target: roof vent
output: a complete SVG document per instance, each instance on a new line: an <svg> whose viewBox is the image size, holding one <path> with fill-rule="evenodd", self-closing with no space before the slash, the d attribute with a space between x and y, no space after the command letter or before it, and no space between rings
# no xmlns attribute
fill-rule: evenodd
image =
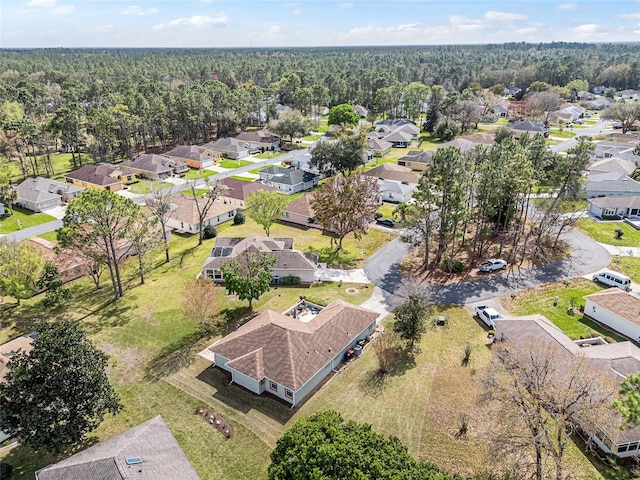
<svg viewBox="0 0 640 480"><path fill-rule="evenodd" d="M142 463L142 459L139 457L130 457L125 460L127 465L135 465L140 464Z"/></svg>

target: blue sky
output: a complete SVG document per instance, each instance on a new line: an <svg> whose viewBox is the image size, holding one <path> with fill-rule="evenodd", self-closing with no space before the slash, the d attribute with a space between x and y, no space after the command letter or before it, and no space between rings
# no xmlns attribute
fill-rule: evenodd
<svg viewBox="0 0 640 480"><path fill-rule="evenodd" d="M539 0L481 1L399 0L345 1L321 0L309 1L233 0L0 0L0 48L51 47L229 47L375 45L411 45L562 41L601 42L640 41L640 0L578 0L571 2Z"/></svg>

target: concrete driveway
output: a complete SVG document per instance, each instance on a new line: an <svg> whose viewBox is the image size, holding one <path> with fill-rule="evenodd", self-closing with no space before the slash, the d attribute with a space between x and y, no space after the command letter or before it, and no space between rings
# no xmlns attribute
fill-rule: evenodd
<svg viewBox="0 0 640 480"><path fill-rule="evenodd" d="M54 208L45 210L42 212L53 217L59 220L63 219L66 212L66 206L59 206Z"/></svg>

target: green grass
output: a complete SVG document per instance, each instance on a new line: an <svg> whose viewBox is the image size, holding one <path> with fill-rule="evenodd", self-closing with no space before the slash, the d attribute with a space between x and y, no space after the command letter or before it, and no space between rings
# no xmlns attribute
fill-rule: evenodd
<svg viewBox="0 0 640 480"><path fill-rule="evenodd" d="M285 154L285 152L277 151L269 151L262 153L254 154L253 157L261 159L268 159L275 158L277 157Z"/></svg>
<svg viewBox="0 0 640 480"><path fill-rule="evenodd" d="M145 179L141 179L134 183L129 186L128 191L135 194L146 194L150 193L151 189L154 184L154 182L150 180ZM167 184L167 188L171 186L170 184Z"/></svg>
<svg viewBox="0 0 640 480"><path fill-rule="evenodd" d="M582 218L577 221L577 227L586 234L597 242L624 247L636 247L640 246L640 232L629 225L621 221L597 222L592 219ZM622 238L618 239L615 238L615 229L620 229L624 232Z"/></svg>
<svg viewBox="0 0 640 480"><path fill-rule="evenodd" d="M640 258L636 257L622 256L618 258L614 254L612 263L609 266L610 269L617 271L626 275L630 277L634 283L640 283Z"/></svg>
<svg viewBox="0 0 640 480"><path fill-rule="evenodd" d="M588 206L588 201L583 199L575 200L563 199L558 200L556 206L558 212L564 213L583 212L587 210ZM545 207L551 204L554 199L550 198L535 198L531 200L536 206L541 207Z"/></svg>
<svg viewBox="0 0 640 480"><path fill-rule="evenodd" d="M51 163L54 173L53 178L58 178L71 171L74 170L72 162L72 155L69 153L56 153L50 155ZM21 171L17 162L11 161L9 165L11 177L14 182L18 182L22 180L23 177ZM92 161L91 157L86 154L82 154L82 163L91 163ZM42 176L46 173L42 167L41 170L36 174ZM33 171L29 170L29 175L33 175ZM38 159L42 157L37 156Z"/></svg>
<svg viewBox="0 0 640 480"><path fill-rule="evenodd" d="M6 215L0 218L0 234L8 234L16 231L56 220L57 219L44 213L35 213L29 210L13 207L13 215Z"/></svg>
<svg viewBox="0 0 640 480"><path fill-rule="evenodd" d="M190 168L188 172L186 174L184 178L187 180L196 180L200 178L205 178L216 174L216 172L211 170L203 169L196 169Z"/></svg>
<svg viewBox="0 0 640 480"><path fill-rule="evenodd" d="M311 142L319 140L324 136L321 134L316 134L314 135L308 135L302 138L305 141Z"/></svg>
<svg viewBox="0 0 640 480"><path fill-rule="evenodd" d="M393 211L397 206L397 204L393 204L384 202L386 203L384 203L378 207L377 212L378 212L385 218L394 218Z"/></svg>
<svg viewBox="0 0 640 480"><path fill-rule="evenodd" d="M216 164L220 167L228 169L235 169L243 166L250 165L254 162L249 161L240 159L236 160L229 159L225 159Z"/></svg>
<svg viewBox="0 0 640 480"><path fill-rule="evenodd" d="M38 235L38 237L52 242L57 242L57 231L52 231L50 232L49 232Z"/></svg>
<svg viewBox="0 0 640 480"><path fill-rule="evenodd" d="M261 166L263 167L256 168L249 171L249 173L255 174L259 174L259 172L267 168L269 168L269 166Z"/></svg>
<svg viewBox="0 0 640 480"><path fill-rule="evenodd" d="M556 282L501 298L504 307L514 315L521 315L542 314L550 320L573 340L580 338L580 335L587 335L593 333L597 333L602 336L609 336L618 341L625 341L625 338L584 317L583 315L578 313L570 314L569 310L572 305L578 307L585 304L583 297L603 289L594 282L581 278L568 281ZM555 296L559 298L558 304L554 306Z"/></svg>
<svg viewBox="0 0 640 480"><path fill-rule="evenodd" d="M231 176L228 178L230 178L243 181L248 181L250 182L255 181L255 178L251 177L235 176Z"/></svg>
<svg viewBox="0 0 640 480"><path fill-rule="evenodd" d="M577 135L569 130L570 129L565 128L561 129L556 127L551 127L550 130L550 135L557 138L565 138L563 139L571 138L576 136Z"/></svg>

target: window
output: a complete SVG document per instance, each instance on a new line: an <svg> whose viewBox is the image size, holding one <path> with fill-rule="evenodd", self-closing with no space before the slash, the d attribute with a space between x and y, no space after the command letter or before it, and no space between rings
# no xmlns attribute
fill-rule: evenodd
<svg viewBox="0 0 640 480"><path fill-rule="evenodd" d="M278 389L278 384L276 382L272 381L270 381L270 389L276 391L277 393Z"/></svg>
<svg viewBox="0 0 640 480"><path fill-rule="evenodd" d="M223 279L223 276L221 270L214 270L213 277L215 279L219 280Z"/></svg>
<svg viewBox="0 0 640 480"><path fill-rule="evenodd" d="M290 390L289 389L285 389L285 396L292 399L293 397L293 392Z"/></svg>
<svg viewBox="0 0 640 480"><path fill-rule="evenodd" d="M624 445L619 445L617 451L618 453L622 453L627 452L629 448L629 444L622 444Z"/></svg>
<svg viewBox="0 0 640 480"><path fill-rule="evenodd" d="M629 445L628 451L633 451L638 449L638 442L634 442Z"/></svg>

